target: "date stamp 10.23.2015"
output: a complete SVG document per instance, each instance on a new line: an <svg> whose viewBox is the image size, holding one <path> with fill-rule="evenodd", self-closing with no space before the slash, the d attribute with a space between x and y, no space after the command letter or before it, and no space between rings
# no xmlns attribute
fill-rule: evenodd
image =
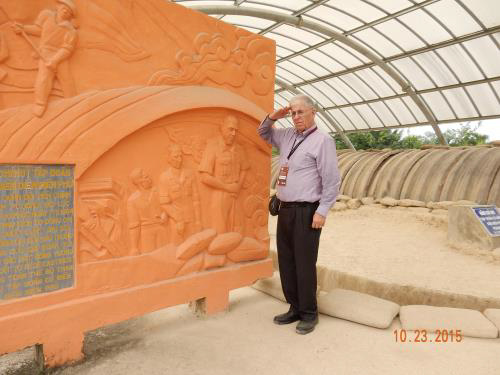
<svg viewBox="0 0 500 375"><path fill-rule="evenodd" d="M393 331L396 343L458 343L463 341L463 336L461 330L445 329L437 329L432 331L428 331L424 329L420 330L413 330L397 329Z"/></svg>

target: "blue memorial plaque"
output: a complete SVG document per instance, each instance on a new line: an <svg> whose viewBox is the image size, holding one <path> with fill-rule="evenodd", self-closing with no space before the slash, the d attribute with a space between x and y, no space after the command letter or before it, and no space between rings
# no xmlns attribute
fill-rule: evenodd
<svg viewBox="0 0 500 375"><path fill-rule="evenodd" d="M496 207L497 206L490 206L472 207L475 214L481 222L491 236L500 236L500 215Z"/></svg>
<svg viewBox="0 0 500 375"><path fill-rule="evenodd" d="M74 186L73 167L66 165L23 165L1 164L0 169L0 299L18 298L53 291L72 286L74 281L74 225L73 212Z"/></svg>

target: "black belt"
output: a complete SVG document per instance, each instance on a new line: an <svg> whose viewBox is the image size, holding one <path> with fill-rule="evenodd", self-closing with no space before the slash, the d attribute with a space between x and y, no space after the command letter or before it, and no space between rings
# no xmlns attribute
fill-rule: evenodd
<svg viewBox="0 0 500 375"><path fill-rule="evenodd" d="M305 207L319 204L319 201L315 202L286 202L282 201L281 204L280 208L300 207Z"/></svg>

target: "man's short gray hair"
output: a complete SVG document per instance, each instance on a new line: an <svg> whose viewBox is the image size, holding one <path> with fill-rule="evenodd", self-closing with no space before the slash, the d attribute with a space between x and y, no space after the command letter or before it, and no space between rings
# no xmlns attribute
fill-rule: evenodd
<svg viewBox="0 0 500 375"><path fill-rule="evenodd" d="M315 104L313 100L308 96L304 94L300 94L293 97L289 100L289 104L296 101L302 101L306 106L314 108Z"/></svg>

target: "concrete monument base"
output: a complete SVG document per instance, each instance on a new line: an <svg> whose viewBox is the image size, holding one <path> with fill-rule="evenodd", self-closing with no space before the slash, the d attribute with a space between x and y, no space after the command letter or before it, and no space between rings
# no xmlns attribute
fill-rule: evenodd
<svg viewBox="0 0 500 375"><path fill-rule="evenodd" d="M42 344L45 365L51 367L83 359L83 346L84 332L176 305L204 299L205 311L208 315L227 310L230 290L252 284L258 278L270 277L273 271L271 258L265 260L233 265L222 269L200 272L194 277L187 276L145 285L135 286L96 295L86 296L54 304L38 303L46 306L19 313L13 312L0 318L0 330L2 334L0 353L12 352L37 344ZM218 286L214 291L213 284ZM53 294L47 298L54 298Z"/></svg>

